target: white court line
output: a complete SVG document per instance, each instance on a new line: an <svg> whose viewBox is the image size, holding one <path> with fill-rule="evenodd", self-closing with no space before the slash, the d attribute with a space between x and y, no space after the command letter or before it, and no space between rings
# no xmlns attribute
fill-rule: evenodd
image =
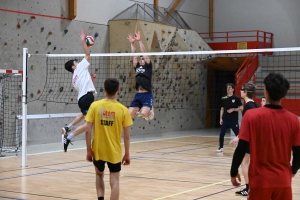
<svg viewBox="0 0 300 200"><path fill-rule="evenodd" d="M158 141L170 139L175 139L189 137L193 137L191 136L198 137L217 137L215 136L204 136L194 135L191 135L187 136L173 137L169 137L158 139L147 140L141 141L130 142L131 144L136 143L150 142L154 141ZM37 153L27 154L27 156L31 156L38 155L54 153L62 152L64 150L56 150L54 151L49 151L41 152ZM67 150L69 151L82 150L87 148L85 147L80 147L82 148L77 148ZM6 159L20 157L18 156L10 156L6 157L1 157L0 159ZM123 142L122 144L124 144Z"/></svg>

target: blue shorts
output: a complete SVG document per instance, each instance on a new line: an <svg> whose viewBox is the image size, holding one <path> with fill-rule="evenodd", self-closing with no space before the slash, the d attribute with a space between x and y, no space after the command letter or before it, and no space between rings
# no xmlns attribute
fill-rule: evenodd
<svg viewBox="0 0 300 200"><path fill-rule="evenodd" d="M153 96L151 92L145 92L143 93L136 93L134 98L129 107L137 107L141 108L145 106L150 107L150 109L152 108L153 104Z"/></svg>

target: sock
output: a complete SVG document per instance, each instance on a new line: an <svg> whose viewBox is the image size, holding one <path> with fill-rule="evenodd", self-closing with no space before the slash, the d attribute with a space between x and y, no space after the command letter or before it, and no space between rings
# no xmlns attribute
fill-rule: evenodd
<svg viewBox="0 0 300 200"><path fill-rule="evenodd" d="M75 135L73 135L75 134L71 132L67 137L67 139L71 140Z"/></svg>
<svg viewBox="0 0 300 200"><path fill-rule="evenodd" d="M104 197L98 197L98 200L104 200Z"/></svg>
<svg viewBox="0 0 300 200"><path fill-rule="evenodd" d="M246 184L246 190L249 191L249 184Z"/></svg>
<svg viewBox="0 0 300 200"><path fill-rule="evenodd" d="M68 125L66 126L69 128L70 128L74 125L71 123Z"/></svg>

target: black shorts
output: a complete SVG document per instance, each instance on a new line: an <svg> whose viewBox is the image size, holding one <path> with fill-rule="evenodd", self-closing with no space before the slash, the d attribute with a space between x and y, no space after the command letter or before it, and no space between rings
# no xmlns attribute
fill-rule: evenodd
<svg viewBox="0 0 300 200"><path fill-rule="evenodd" d="M121 170L121 162L114 164L113 164L109 162L107 162L108 167L111 173L112 172L120 172ZM106 161L99 160L97 161L93 161L94 166L98 168L97 169L101 172L103 172L105 168L105 165Z"/></svg>
<svg viewBox="0 0 300 200"><path fill-rule="evenodd" d="M83 115L86 115L90 106L94 101L94 96L92 92L88 92L88 93L84 95L79 99L78 104L79 107Z"/></svg>

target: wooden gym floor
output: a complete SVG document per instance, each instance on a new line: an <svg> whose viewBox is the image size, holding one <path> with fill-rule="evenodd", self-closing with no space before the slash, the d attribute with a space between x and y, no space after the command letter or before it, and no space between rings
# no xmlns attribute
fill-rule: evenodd
<svg viewBox="0 0 300 200"><path fill-rule="evenodd" d="M120 182L120 200L158 200L162 199L171 200L196 200L200 199L211 200L246 200L246 197L235 196L235 192L245 187L236 188L231 185L229 173L234 148L230 146L225 146L224 153L215 153L218 146L218 129L204 129L200 130L173 132L161 134L132 137L131 150L131 165L122 167ZM92 200L96 198L94 169L92 163L85 162L85 141L76 141L67 153L62 152L60 144L53 144L29 146L27 159L28 167L24 169L21 168L21 156L7 156L0 159L0 199L37 200L63 199L82 200ZM294 199L300 199L300 173L293 180L293 189ZM106 192L105 199L109 199L110 190L108 170L106 166L105 175ZM230 135L225 138L225 145L230 141Z"/></svg>

